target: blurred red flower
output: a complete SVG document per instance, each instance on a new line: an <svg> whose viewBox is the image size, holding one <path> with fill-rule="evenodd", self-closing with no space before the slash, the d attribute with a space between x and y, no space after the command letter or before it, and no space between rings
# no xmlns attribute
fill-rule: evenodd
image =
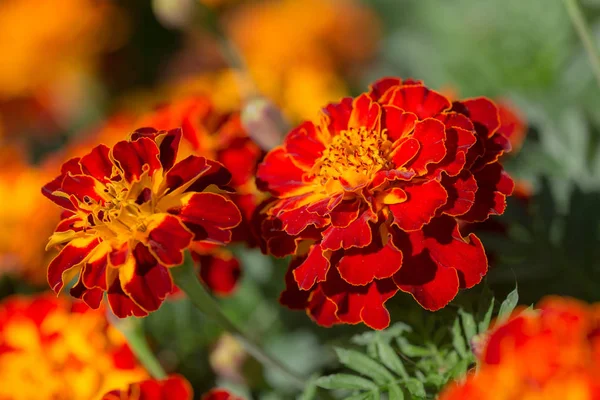
<svg viewBox="0 0 600 400"><path fill-rule="evenodd" d="M193 391L189 382L183 377L177 375L173 375L163 380L151 379L131 384L126 390L113 390L103 396L102 400L193 400Z"/></svg>
<svg viewBox="0 0 600 400"><path fill-rule="evenodd" d="M217 389L213 389L206 393L201 397L201 400L244 400L243 398L236 396L232 394L228 391L224 389L216 388Z"/></svg>
<svg viewBox="0 0 600 400"><path fill-rule="evenodd" d="M117 317L142 316L158 309L164 299L172 290L172 281L168 268L183 263L183 253L193 242L226 243L231 240L233 228L240 224L241 216L235 204L220 194L231 179L231 174L219 163L193 154L178 161L178 149L181 136L181 130L159 131L152 128L143 128L132 133L129 139L117 143L111 148L100 144L82 158L73 158L64 164L59 176L43 187L43 193L64 210L62 219L48 243L48 247L59 246L61 250L48 266L48 280L52 289L58 293L72 278L77 277L77 282L70 291L73 296L83 299L90 307L97 308L105 291L111 308Z"/></svg>
<svg viewBox="0 0 600 400"><path fill-rule="evenodd" d="M417 81L388 78L376 82L368 93L327 106L319 123L305 122L290 132L282 145L269 152L257 171L257 182L260 188L274 195L259 210L257 221L263 240L263 250L277 256L295 254L286 277L287 287L280 299L283 304L295 309L305 309L318 324L328 326L339 323L355 324L361 322L377 330L389 326L390 316L384 304L400 290L410 293L427 310L441 309L454 298L460 288L469 288L480 282L487 271L487 262L482 244L474 234L462 237L457 221L476 222L504 212L506 196L513 191L513 183L497 159L511 147L509 141L498 129L500 125L497 106L485 97L453 102Z"/></svg>
<svg viewBox="0 0 600 400"><path fill-rule="evenodd" d="M484 347L479 355L479 368L477 372L467 377L466 382L450 384L441 395L440 400L487 400L509 400L513 399L532 400L570 399L577 400L600 400L600 304L588 306L576 300L554 297L543 300L536 311L524 311L515 313L509 321L494 327L484 340Z"/></svg>

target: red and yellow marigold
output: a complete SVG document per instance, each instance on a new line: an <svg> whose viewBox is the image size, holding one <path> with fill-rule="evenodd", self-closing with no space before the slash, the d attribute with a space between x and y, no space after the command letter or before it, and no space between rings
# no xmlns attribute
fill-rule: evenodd
<svg viewBox="0 0 600 400"><path fill-rule="evenodd" d="M552 400L557 399L580 400L600 400L600 304L587 305L575 300L563 298L547 298L540 303L538 310L518 312L507 322L494 327L487 335L484 346L479 357L479 367L477 372L467 377L464 383L451 383L441 396L439 400Z"/></svg>
<svg viewBox="0 0 600 400"><path fill-rule="evenodd" d="M390 317L384 303L400 290L409 293L426 309L439 310L453 299L460 288L469 288L479 283L487 271L487 261L481 241L473 233L463 238L458 227L458 221L480 221L504 212L506 196L512 192L513 183L497 160L511 145L499 131L498 108L486 97L453 102L417 81L388 78L376 82L367 93L326 106L319 123L305 122L288 134L283 145L269 152L257 172L257 185L274 196L261 208L257 224L264 240L263 249L277 256L295 254L289 268L281 303L295 309L305 309L318 324L325 326L341 323L355 324L361 322L380 330L389 325Z"/></svg>
<svg viewBox="0 0 600 400"><path fill-rule="evenodd" d="M61 250L48 266L48 280L52 289L57 293L76 276L76 282L69 292L74 296L82 299L90 306L97 309L105 292L112 310L119 318L131 315L143 316L159 308L163 300L173 289L169 268L183 263L183 252L196 242L223 244L231 240L232 230L241 222L241 215L235 204L221 195L232 175L218 162L194 155L178 160L178 149L182 130L158 131L152 128L143 128L132 133L128 139L118 142L111 148L100 144L81 158L73 158L65 163L58 177L43 187L43 193L64 210L62 219L48 243L48 247L58 246Z"/></svg>
<svg viewBox="0 0 600 400"><path fill-rule="evenodd" d="M126 344L125 338L114 328L109 325L102 310L91 310L80 302L73 302L66 298L45 294L34 297L11 297L0 303L0 400L86 400L98 398L109 389L126 387L129 383L148 378L147 373L137 362Z"/></svg>
<svg viewBox="0 0 600 400"><path fill-rule="evenodd" d="M144 381L133 383L126 389L118 390L113 390L103 396L101 400L193 400L193 391L189 382L184 378L178 375L173 375L163 380L149 379Z"/></svg>

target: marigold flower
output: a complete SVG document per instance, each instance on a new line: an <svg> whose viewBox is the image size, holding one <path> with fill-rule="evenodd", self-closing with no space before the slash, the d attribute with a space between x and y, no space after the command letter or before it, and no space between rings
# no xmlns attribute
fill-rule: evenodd
<svg viewBox="0 0 600 400"><path fill-rule="evenodd" d="M33 297L16 296L4 300L0 305L0 400L85 400L97 398L110 389L124 387L131 382L146 379L148 375L135 359L121 333L108 324L104 312L100 310L91 310L80 302L73 302L66 298L44 294Z"/></svg>
<svg viewBox="0 0 600 400"><path fill-rule="evenodd" d="M513 105L509 100L501 99L497 101L501 125L499 131L510 140L511 145L513 152L518 152L521 148L525 139L528 129L526 121L520 110Z"/></svg>
<svg viewBox="0 0 600 400"><path fill-rule="evenodd" d="M73 296L83 299L90 307L97 308L105 291L111 308L119 318L131 315L143 316L159 308L163 300L172 290L172 282L168 268L180 265L183 261L183 253L193 242L226 243L231 240L233 228L240 224L241 216L235 204L220 194L232 178L228 170L217 162L193 154L177 162L178 149L181 136L181 130L157 131L151 127L133 132L128 140L118 142L111 149L101 144L81 158L73 158L65 163L58 177L43 187L43 194L64 209L63 217L49 241L48 247L59 246L61 250L48 266L48 280L52 289L58 293L73 277L77 277L77 282L70 291Z"/></svg>
<svg viewBox="0 0 600 400"><path fill-rule="evenodd" d="M274 195L262 208L259 221L264 250L276 256L296 254L290 265L286 279L287 287L280 299L283 304L295 309L305 309L318 324L328 326L339 323L355 324L362 322L377 330L389 326L390 317L384 303L399 290L409 293L427 310L441 309L454 298L460 288L469 288L479 283L487 271L487 262L482 244L474 234L462 237L457 221L484 221L491 215L504 213L506 196L512 192L513 183L497 160L511 145L499 131L498 111L493 102L483 97L453 102L417 81L388 78L376 82L368 93L327 106L319 123L305 122L290 132L282 145L269 152L257 172L258 186Z"/></svg>
<svg viewBox="0 0 600 400"><path fill-rule="evenodd" d="M486 336L483 350L479 356L479 370L467 377L466 382L450 384L441 395L440 400L513 400L549 400L553 399L592 400L600 399L600 304L588 305L572 299L554 297L543 300L536 311L524 311L515 313L510 320L493 328Z"/></svg>
<svg viewBox="0 0 600 400"><path fill-rule="evenodd" d="M113 390L103 396L102 400L193 400L193 391L189 382L184 378L178 375L173 375L163 380L149 379L144 381L133 383L126 389L120 390Z"/></svg>
<svg viewBox="0 0 600 400"><path fill-rule="evenodd" d="M235 395L234 395L227 390L225 389L215 388L217 389L213 389L206 393L201 397L201 400L244 400L244 399Z"/></svg>

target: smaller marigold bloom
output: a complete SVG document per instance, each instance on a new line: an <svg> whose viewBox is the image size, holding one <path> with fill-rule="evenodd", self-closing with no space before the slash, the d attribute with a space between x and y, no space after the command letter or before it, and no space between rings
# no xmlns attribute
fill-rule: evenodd
<svg viewBox="0 0 600 400"><path fill-rule="evenodd" d="M504 212L506 196L513 191L513 183L497 160L511 147L509 141L498 129L500 125L497 106L485 97L452 102L418 81L387 78L376 82L368 93L327 106L319 123L304 122L289 133L283 144L267 154L257 173L259 187L274 196L258 209L257 224L263 240L262 250L277 256L295 255L290 265L280 302L294 309L305 309L318 324L325 326L341 323L354 324L362 322L377 330L389 326L390 317L384 303L400 290L409 293L426 309L437 310L448 304L462 288L469 288L479 283L487 271L488 264L481 241L473 234L463 237L458 223L482 221Z"/></svg>
<svg viewBox="0 0 600 400"><path fill-rule="evenodd" d="M77 281L70 291L71 295L81 299L94 309L98 307L105 291L111 308L117 317L142 316L158 309L164 299L172 290L172 280L168 269L183 263L183 252L194 242L223 244L231 241L232 231L242 220L236 205L221 194L231 179L231 174L218 162L194 155L178 160L178 149L181 136L181 130L159 131L152 128L145 128L133 132L128 139L117 143L111 148L101 144L81 158L73 158L65 163L58 177L44 186L42 192L64 210L62 219L48 243L48 248L58 246L61 250L48 266L48 283L57 294L72 278L77 277Z"/></svg>
<svg viewBox="0 0 600 400"><path fill-rule="evenodd" d="M134 357L121 333L108 324L103 310L91 310L80 302L73 302L66 298L44 294L33 297L16 296L4 300L0 305L0 400L87 400L97 398L110 389L125 387L132 382L145 379L149 376Z"/></svg>
<svg viewBox="0 0 600 400"><path fill-rule="evenodd" d="M238 396L234 395L225 389L216 388L211 390L203 395L200 400L245 400Z"/></svg>
<svg viewBox="0 0 600 400"><path fill-rule="evenodd" d="M478 354L479 364L478 371L468 376L464 383L456 382L449 385L440 396L440 400L549 400L558 399L581 400L600 400L600 304L588 305L573 299L551 297L543 300L535 311L518 311L506 322L493 327L484 339L483 350Z"/></svg>
<svg viewBox="0 0 600 400"><path fill-rule="evenodd" d="M184 378L178 375L173 375L163 380L150 379L143 381L130 384L127 389L119 390L113 390L105 394L101 400L193 400L193 390L189 382Z"/></svg>

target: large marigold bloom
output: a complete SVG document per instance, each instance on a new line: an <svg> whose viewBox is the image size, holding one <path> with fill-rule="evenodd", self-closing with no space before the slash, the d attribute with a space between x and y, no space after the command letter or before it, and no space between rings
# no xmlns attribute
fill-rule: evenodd
<svg viewBox="0 0 600 400"><path fill-rule="evenodd" d="M588 306L576 300L561 298L547 298L541 302L538 310L515 313L510 320L493 328L487 335L484 347L479 357L479 367L477 372L467 377L466 382L450 384L440 397L441 400L547 400L558 399L581 400L600 400L600 304Z"/></svg>
<svg viewBox="0 0 600 400"><path fill-rule="evenodd" d="M121 333L109 325L102 310L91 310L80 302L74 303L65 298L45 294L30 298L22 297L11 297L0 303L0 400L87 400L97 398L110 389L125 387L132 382L145 379L149 376L135 359Z"/></svg>
<svg viewBox="0 0 600 400"><path fill-rule="evenodd" d="M78 279L70 292L73 296L83 299L90 307L97 308L105 291L113 312L120 317L132 315L143 316L159 308L163 300L172 290L172 281L168 268L180 265L183 261L183 253L193 242L226 243L231 240L231 230L241 222L240 212L234 204L219 193L229 183L231 176L227 169L217 162L193 154L177 162L177 153L181 134L180 130L158 131L149 127L133 132L128 140L118 142L111 149L101 144L81 158L73 158L64 164L59 176L43 187L43 193L64 209L63 217L49 241L48 247L59 246L61 250L48 266L48 280L52 289L58 293L74 276Z"/></svg>
<svg viewBox="0 0 600 400"><path fill-rule="evenodd" d="M445 97L417 82L389 78L376 82L368 92L354 99L348 98L325 108L320 123L305 122L289 133L284 143L267 154L257 173L258 184L274 196L263 208L260 224L265 250L277 256L297 254L290 265L281 302L291 308L304 309L320 325L364 323L379 330L388 326L390 319L384 303L399 290L410 293L422 306L430 310L440 309L453 299L460 288L469 288L480 282L487 271L487 262L481 242L473 233L464 238L459 231L458 221L483 221L493 214L501 214L505 207L505 197L512 192L513 184L497 160L511 145L499 131L498 109L489 99L477 98L451 103Z"/></svg>
<svg viewBox="0 0 600 400"><path fill-rule="evenodd" d="M149 379L144 381L133 383L127 388L122 390L113 390L103 396L102 400L193 400L193 391L189 382L183 377L177 375L173 375L163 380Z"/></svg>

